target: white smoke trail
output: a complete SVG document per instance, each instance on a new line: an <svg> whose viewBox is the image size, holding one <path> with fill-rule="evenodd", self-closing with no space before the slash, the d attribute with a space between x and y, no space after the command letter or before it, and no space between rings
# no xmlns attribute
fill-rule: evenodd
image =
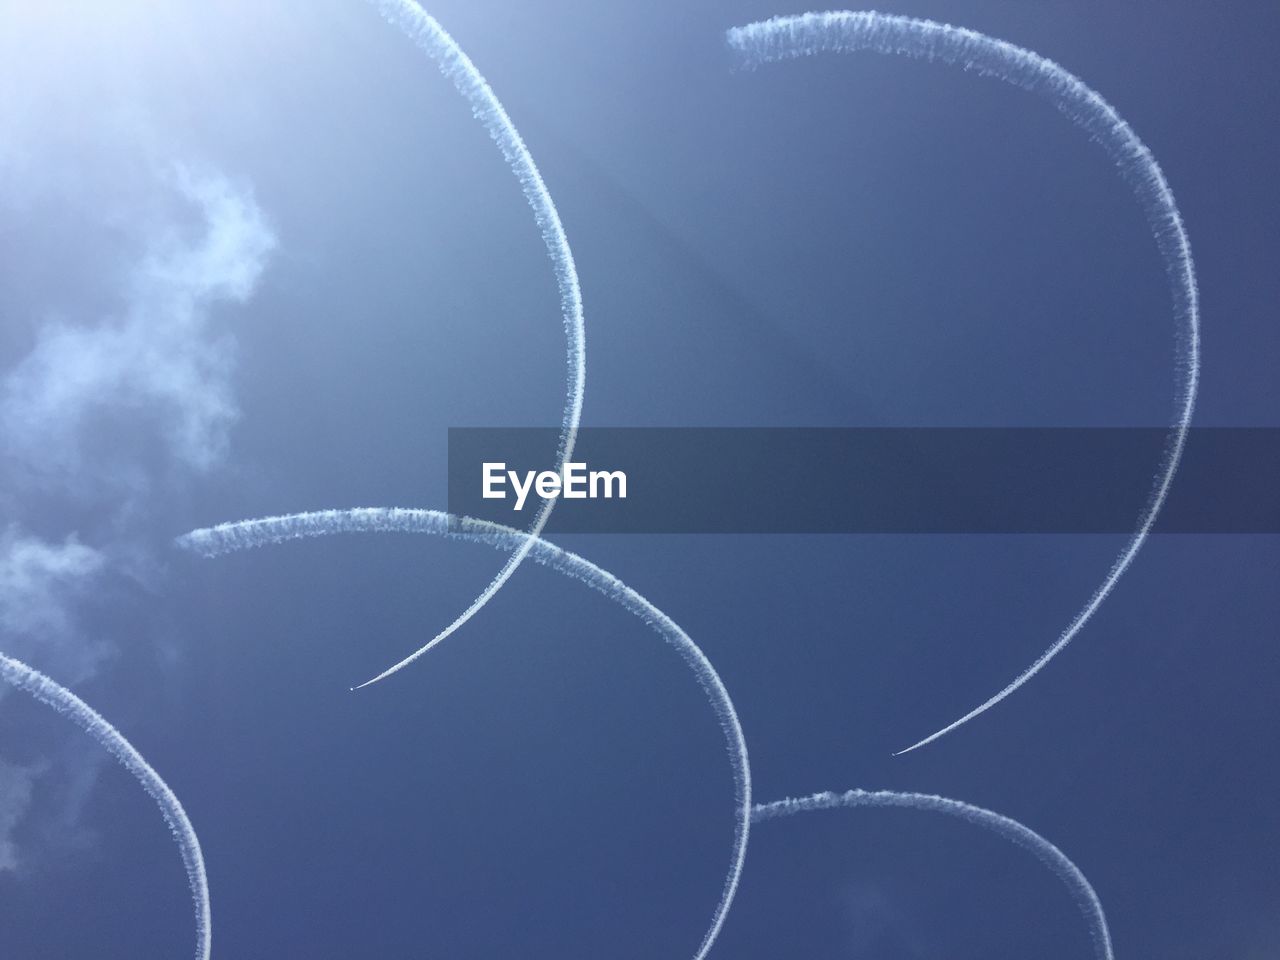
<svg viewBox="0 0 1280 960"><path fill-rule="evenodd" d="M1046 98L1104 148L1132 188L1150 226L1171 285L1178 363L1174 421L1148 498L1139 517L1136 530L1097 589L1054 643L1008 685L965 715L894 755L907 753L940 738L999 703L1034 676L1075 637L1107 597L1143 545L1164 502L1181 457L1193 413L1200 371L1198 291L1188 237L1169 185L1150 150L1108 102L1061 66L1031 51L970 30L930 21L871 12L827 12L775 18L727 30L727 41L751 66L826 52L870 51L938 61L994 77Z"/></svg>
<svg viewBox="0 0 1280 960"><path fill-rule="evenodd" d="M801 798L790 798L754 806L751 820L756 823L801 813L839 808L878 807L896 807L951 815L991 830L1005 839L1033 853L1066 885L1084 916L1098 960L1114 960L1110 934L1100 900L1085 876L1063 852L1043 837L1017 821L989 810L959 801L929 794L888 791L867 791L855 789L841 794L824 792Z"/></svg>
<svg viewBox="0 0 1280 960"><path fill-rule="evenodd" d="M187 533L177 539L178 545L208 558L238 551L297 539L345 533L382 532L429 534L487 544L498 549L509 549L513 543L524 543L528 557L558 572L582 582L641 619L673 647L691 669L713 709L725 738L734 782L737 817L730 865L711 923L693 959L704 960L720 932L737 889L743 867L752 815L750 768L745 740L737 713L721 679L703 652L676 623L648 600L613 575L577 555L514 528L433 510L405 508L357 508L309 512L224 524Z"/></svg>
<svg viewBox="0 0 1280 960"><path fill-rule="evenodd" d="M561 473L564 463L571 459L580 421L585 385L585 331L580 287L572 253L554 202L522 138L486 80L451 36L414 0L369 0L387 21L398 28L431 57L472 108L473 115L484 125L518 180L533 213L552 262L559 292L567 343L568 374L566 402L558 444L556 470ZM514 551L496 576L458 617L423 646L379 674L351 689L358 689L380 681L406 667L463 625L497 593L527 556L534 541L543 531L557 499L544 499L531 526L528 540L513 542Z"/></svg>
<svg viewBox="0 0 1280 960"><path fill-rule="evenodd" d="M72 692L25 663L0 653L0 678L67 717L99 743L136 779L157 804L179 848L185 867L194 905L197 939L196 960L209 960L211 953L211 910L206 870L198 838L178 798L159 775L117 729Z"/></svg>

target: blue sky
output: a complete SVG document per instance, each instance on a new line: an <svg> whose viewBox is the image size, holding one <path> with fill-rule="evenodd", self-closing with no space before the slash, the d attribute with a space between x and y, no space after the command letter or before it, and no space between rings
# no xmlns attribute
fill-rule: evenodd
<svg viewBox="0 0 1280 960"><path fill-rule="evenodd" d="M463 608L501 565L493 551L426 538L334 538L201 562L172 549L174 535L221 520L332 506L445 506L447 427L556 425L564 401L564 347L553 276L518 185L465 104L422 54L360 2L33 4L0 2L0 263L0 506L0 647L71 687L119 726L181 796L206 850L218 957L690 957L714 907L730 846L732 785L716 721L682 662L639 622L579 585L530 565L465 629L404 673L357 695L347 689L421 644ZM1152 425L1172 415L1173 332L1162 268L1140 212L1102 153L1042 102L989 80L902 59L847 55L736 71L722 30L786 10L761 3L472 2L430 7L485 73L528 142L563 216L587 302L586 424L601 426ZM591 535L563 543L628 581L688 631L719 669L743 719L759 800L858 787L936 792L998 810L1045 834L1087 873L1107 909L1118 956L1269 958L1279 953L1275 626L1280 549L1274 537L1157 536L1075 644L1015 698L927 749L891 756L1005 684L1053 639L1105 573L1121 537L715 537ZM1277 426L1276 61L1280 12L1266 5L936 1L882 8L966 25L1050 56L1108 96L1160 159L1187 221L1203 294L1204 373L1197 424ZM769 822L753 833L740 893L712 957L1085 957L1089 943L1070 897L1033 856L969 825L911 812L855 810ZM44 706L0 692L0 957L189 955L192 919L180 862L153 803L98 747Z"/></svg>

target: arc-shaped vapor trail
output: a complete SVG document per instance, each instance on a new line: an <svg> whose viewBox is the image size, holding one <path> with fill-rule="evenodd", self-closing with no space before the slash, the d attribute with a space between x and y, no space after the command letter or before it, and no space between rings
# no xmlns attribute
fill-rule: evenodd
<svg viewBox="0 0 1280 960"><path fill-rule="evenodd" d="M197 835L178 798L154 769L117 729L76 695L41 672L18 660L0 653L0 677L71 720L101 745L137 780L156 803L177 843L186 871L194 906L197 940L195 955L198 960L209 960L211 952L211 910L207 876L203 856Z"/></svg>
<svg viewBox="0 0 1280 960"><path fill-rule="evenodd" d="M775 18L728 30L728 43L750 66L826 52L868 51L939 61L991 76L1046 98L1105 149L1129 183L1147 219L1166 270L1172 295L1178 363L1174 421L1150 493L1137 522L1137 528L1100 585L1054 643L1009 684L963 716L896 754L901 755L933 742L999 703L1032 678L1079 633L1123 575L1146 540L1163 505L1182 454L1195 405L1200 368L1198 291L1189 240L1171 190L1151 151L1108 102L1061 66L1027 49L969 30L926 20L869 12L827 12Z"/></svg>
<svg viewBox="0 0 1280 960"><path fill-rule="evenodd" d="M513 543L523 543L533 561L585 583L645 622L677 651L696 677L714 711L725 739L734 781L736 818L730 866L713 917L693 960L704 960L719 934L737 890L744 863L752 815L750 767L745 739L735 708L720 677L701 649L671 618L615 576L575 554L511 527L432 510L404 508L360 508L300 513L225 524L193 531L177 538L178 545L209 558L237 551L304 538L346 533L377 532L430 534L486 544L499 549L509 549Z"/></svg>
<svg viewBox="0 0 1280 960"><path fill-rule="evenodd" d="M1098 960L1114 960L1111 938L1101 902L1087 878L1061 850L1034 831L1017 821L998 813L957 800L927 794L890 791L868 791L855 789L843 793L823 792L800 798L789 798L752 807L752 822L756 823L807 812L844 808L875 807L896 807L950 815L988 829L1034 854L1066 885L1084 916Z"/></svg>
<svg viewBox="0 0 1280 960"><path fill-rule="evenodd" d="M551 260L559 292L567 345L567 393L557 451L556 472L572 457L580 422L585 386L585 332L581 292L573 256L556 207L541 175L519 132L486 80L453 38L414 0L369 0L387 21L398 28L431 57L472 108L473 115L484 125L518 180L532 211ZM512 542L513 551L499 572L461 614L423 646L352 690L372 685L409 665L469 621L501 588L527 556L535 539L542 533L557 499L544 498L530 527L528 540Z"/></svg>

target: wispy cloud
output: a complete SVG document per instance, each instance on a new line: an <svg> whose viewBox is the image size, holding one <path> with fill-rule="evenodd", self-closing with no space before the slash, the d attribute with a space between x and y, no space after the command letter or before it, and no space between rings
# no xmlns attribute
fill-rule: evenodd
<svg viewBox="0 0 1280 960"><path fill-rule="evenodd" d="M0 873L17 870L21 862L13 832L26 813L31 803L36 780L44 768L21 766L0 760Z"/></svg>
<svg viewBox="0 0 1280 960"><path fill-rule="evenodd" d="M234 394L235 345L218 308L244 302L253 294L277 240L250 190L216 173L176 165L157 184L180 198L179 214L162 219L147 216L137 259L115 279L116 309L47 321L36 330L29 350L0 379L0 460L9 525L0 531L0 648L32 663L66 685L90 679L113 654L113 642L87 612L109 592L113 576L132 575L146 555L146 538L138 527L143 507L164 493L161 479L207 472L227 457L229 432L239 413ZM21 862L14 832L29 814L33 789L41 777L66 772L57 760L29 768L0 761L0 873L15 871ZM75 529L58 529L48 516L75 516L87 508L112 531L105 542L85 543Z"/></svg>
<svg viewBox="0 0 1280 960"><path fill-rule="evenodd" d="M34 349L5 377L0 398L0 430L5 458L26 482L59 485L78 495L120 493L123 485L142 493L147 481L145 470L136 461L140 452L110 433L131 426L124 437L132 437L139 426L155 428L175 463L205 471L224 455L228 429L237 415L231 384L233 341L214 327L211 308L218 301L243 302L251 293L275 241L252 197L216 175L199 177L182 170L173 178L181 194L200 208L206 226L202 236L190 244L172 227L161 231L127 282L127 305L122 315L87 324L53 322L40 331Z"/></svg>
<svg viewBox="0 0 1280 960"><path fill-rule="evenodd" d="M100 551L80 543L72 534L59 543L51 543L23 533L14 524L0 535L0 626L6 635L6 648L21 656L31 656L34 647L40 647L43 660L56 662L66 683L77 683L92 675L105 653L105 645L85 638L76 628L74 613L75 606L102 571L106 559Z"/></svg>

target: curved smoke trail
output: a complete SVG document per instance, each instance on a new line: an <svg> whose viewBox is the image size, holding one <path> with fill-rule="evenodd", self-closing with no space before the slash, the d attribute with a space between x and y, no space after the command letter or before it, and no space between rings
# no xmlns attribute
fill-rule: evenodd
<svg viewBox="0 0 1280 960"><path fill-rule="evenodd" d="M136 779L157 804L178 845L185 867L194 905L197 939L196 960L209 960L211 952L211 910L206 870L198 838L178 798L159 775L117 729L72 692L25 663L0 653L0 677L71 720L100 744Z"/></svg>
<svg viewBox="0 0 1280 960"><path fill-rule="evenodd" d="M1085 876L1063 852L1047 840L1018 821L986 809L959 801L934 795L891 791L867 791L854 789L841 794L824 792L800 798L789 798L752 807L752 822L756 823L801 813L839 808L880 807L897 807L950 815L991 830L1005 839L1033 853L1067 886L1085 918L1098 960L1114 960L1111 939L1101 902Z"/></svg>
<svg viewBox="0 0 1280 960"><path fill-rule="evenodd" d="M514 528L434 510L403 508L359 508L310 512L231 523L196 530L177 538L178 545L209 558L237 551L304 538L346 533L382 532L430 534L486 544L499 549L509 549L513 543L523 543L529 558L588 585L642 620L672 646L691 669L713 708L725 738L734 781L737 816L731 862L715 912L693 960L704 960L721 929L737 889L743 867L752 815L750 768L745 740L737 713L721 679L703 652L672 619L618 578L581 557Z"/></svg>
<svg viewBox="0 0 1280 960"><path fill-rule="evenodd" d="M581 293L573 256L554 202L522 138L486 80L456 42L415 0L369 0L388 22L400 29L435 61L442 72L470 104L474 116L484 125L518 180L533 213L552 262L557 283L567 341L568 380L566 401L558 444L556 470L561 473L564 463L571 458L580 421L585 385L585 334ZM499 572L464 611L425 645L354 689L365 687L388 677L422 656L472 618L501 588L527 556L534 541L544 529L556 500L544 498L525 541L513 541L514 551Z"/></svg>
<svg viewBox="0 0 1280 960"><path fill-rule="evenodd" d="M1139 517L1137 528L1101 584L1055 642L1007 686L961 717L900 752L907 753L940 738L999 703L1034 676L1075 637L1123 575L1145 541L1162 506L1181 457L1194 408L1200 369L1198 293L1188 237L1169 185L1150 150L1108 102L1061 66L1031 51L970 30L930 21L870 12L829 12L777 18L727 30L727 41L751 66L825 52L869 51L940 61L992 76L1049 99L1065 115L1103 146L1132 188L1149 223L1168 276L1172 292L1179 365L1174 422L1148 498Z"/></svg>

